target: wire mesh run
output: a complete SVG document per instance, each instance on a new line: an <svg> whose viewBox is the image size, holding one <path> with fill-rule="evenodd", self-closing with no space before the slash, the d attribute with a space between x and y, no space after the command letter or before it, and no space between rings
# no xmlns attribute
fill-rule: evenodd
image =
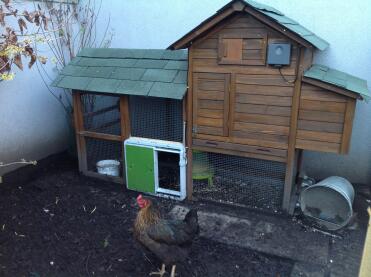
<svg viewBox="0 0 371 277"><path fill-rule="evenodd" d="M183 121L182 102L178 100L153 97L130 96L129 101L131 128L131 136L155 139L180 142L183 142Z"/></svg>
<svg viewBox="0 0 371 277"><path fill-rule="evenodd" d="M120 126L120 97L102 95L92 94L83 94L81 97L82 102L82 106L84 129L87 131L116 135L121 135Z"/></svg>
<svg viewBox="0 0 371 277"><path fill-rule="evenodd" d="M281 209L283 194L285 175L285 164L283 163L221 154L202 152L194 150L192 171L193 187L194 194L197 198L261 209L275 212Z"/></svg>
<svg viewBox="0 0 371 277"><path fill-rule="evenodd" d="M88 172L89 171L97 172L97 168L96 163L102 160L115 160L120 162L120 177L124 176L123 175L123 161L122 146L120 142L112 141L102 140L91 138L85 138L86 145L87 161Z"/></svg>

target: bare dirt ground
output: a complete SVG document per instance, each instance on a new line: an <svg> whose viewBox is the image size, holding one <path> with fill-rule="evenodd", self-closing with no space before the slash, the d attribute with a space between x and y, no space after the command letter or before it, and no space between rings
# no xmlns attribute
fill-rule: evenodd
<svg viewBox="0 0 371 277"><path fill-rule="evenodd" d="M161 262L135 242L132 235L132 224L138 210L134 200L138 193L128 191L122 186L82 176L78 173L76 161L65 155L58 155L42 161L37 168L24 168L4 177L5 183L0 186L0 276L125 276L142 277L159 267ZM359 264L365 230L364 220L357 222L354 230L346 230L331 236L316 232L302 224L301 219L264 214L236 207L225 207L208 203L186 203L180 204L198 208L204 219L204 229L199 238L194 243L191 254L185 263L177 267L178 277L206 276L273 276L356 276ZM213 214L227 214L234 225L212 226L206 222L214 222ZM156 198L163 213L167 213L180 203ZM235 221L240 221L249 226L239 229Z"/></svg>
<svg viewBox="0 0 371 277"><path fill-rule="evenodd" d="M37 172L30 173L26 170L20 170L5 180L0 189L0 276L30 276L34 277L51 276L148 276L149 272L157 270L160 265L159 261L135 242L132 235L132 225L138 209L135 203L136 193L127 191L119 185L104 182L85 177L78 174L75 161L64 156L56 160L41 163ZM293 265L292 260L229 245L204 238L200 238L195 241L191 254L186 263L178 266L177 276L289 276ZM174 205L173 201L159 200L163 211L167 212Z"/></svg>

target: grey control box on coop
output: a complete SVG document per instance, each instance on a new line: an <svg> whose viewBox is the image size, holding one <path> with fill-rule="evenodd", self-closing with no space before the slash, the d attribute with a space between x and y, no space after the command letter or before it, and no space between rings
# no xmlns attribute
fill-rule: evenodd
<svg viewBox="0 0 371 277"><path fill-rule="evenodd" d="M268 45L268 54L267 61L269 65L273 65L277 66L284 65L289 65L290 63L291 49L291 44L287 43L272 43Z"/></svg>

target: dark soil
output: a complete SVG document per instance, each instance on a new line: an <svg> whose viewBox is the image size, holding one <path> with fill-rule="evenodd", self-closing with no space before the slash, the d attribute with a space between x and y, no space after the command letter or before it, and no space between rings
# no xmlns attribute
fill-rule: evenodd
<svg viewBox="0 0 371 277"><path fill-rule="evenodd" d="M132 224L137 212L135 201L136 193L126 190L122 186L93 179L79 175L76 169L76 162L64 155L45 160L37 169L24 168L4 177L5 183L0 186L0 276L30 276L34 277L53 276L147 276L149 272L157 270L161 262L135 242L132 235ZM194 243L191 254L185 263L177 267L177 277L200 276L234 276L289 276L293 265L292 261L199 238ZM175 202L161 199L157 199L163 212L168 212Z"/></svg>

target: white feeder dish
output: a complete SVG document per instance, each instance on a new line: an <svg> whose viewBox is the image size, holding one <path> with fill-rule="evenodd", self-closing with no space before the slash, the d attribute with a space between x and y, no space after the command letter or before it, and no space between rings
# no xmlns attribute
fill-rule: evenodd
<svg viewBox="0 0 371 277"><path fill-rule="evenodd" d="M111 176L118 177L119 175L120 162L116 160L101 160L96 163L97 171L99 174Z"/></svg>

